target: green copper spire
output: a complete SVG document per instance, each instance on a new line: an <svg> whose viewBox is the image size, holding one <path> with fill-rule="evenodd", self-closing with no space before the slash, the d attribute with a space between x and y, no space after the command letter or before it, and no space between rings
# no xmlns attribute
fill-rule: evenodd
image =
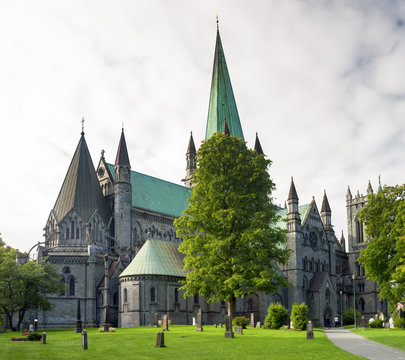
<svg viewBox="0 0 405 360"><path fill-rule="evenodd" d="M212 136L215 132L221 132L224 127L224 120L225 118L231 135L239 137L244 140L244 138L240 122L236 104L228 71L219 32L219 29L217 29L216 45L213 71L211 87L209 107L205 138L206 140Z"/></svg>

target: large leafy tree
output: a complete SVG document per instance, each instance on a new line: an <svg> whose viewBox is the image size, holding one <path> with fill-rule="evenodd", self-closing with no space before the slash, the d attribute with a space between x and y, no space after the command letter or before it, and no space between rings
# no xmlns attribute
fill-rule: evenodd
<svg viewBox="0 0 405 360"><path fill-rule="evenodd" d="M379 285L380 291L380 297L388 300L391 306L395 305L399 301L404 300L405 296L405 184L391 187L387 186L377 193L369 196L368 202L364 209L360 212L360 219L366 224L367 244L366 248L362 250L358 261L365 269L367 277L373 280Z"/></svg>
<svg viewBox="0 0 405 360"><path fill-rule="evenodd" d="M236 298L261 291L266 292L275 291L279 286L288 287L288 283L276 264L285 264L290 253L285 249L286 239L286 231L277 227L278 216L276 212L276 206L272 204L271 194L275 187L267 171L271 161L247 148L243 140L237 137L216 133L202 144L196 155L197 168L193 180L192 196L189 200L189 206L175 222L178 236L184 238L179 250L186 255L184 260L187 276L183 287L186 296L200 294L210 301L226 300L229 315L234 316Z"/></svg>
<svg viewBox="0 0 405 360"><path fill-rule="evenodd" d="M6 315L10 328L13 328L13 319L15 313L17 316L17 322L16 327L18 328L22 321L27 310L32 309L36 309L40 311L50 310L53 306L48 297L51 294L56 293L61 291L64 285L60 281L60 276L53 265L45 261L37 265L34 261L29 261L22 265L16 263L17 250L7 246L1 240L0 245L0 312Z"/></svg>

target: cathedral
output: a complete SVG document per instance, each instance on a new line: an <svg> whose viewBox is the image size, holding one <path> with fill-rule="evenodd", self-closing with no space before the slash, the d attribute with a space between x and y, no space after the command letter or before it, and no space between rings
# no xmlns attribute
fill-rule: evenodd
<svg viewBox="0 0 405 360"><path fill-rule="evenodd" d="M190 324L200 308L204 324L223 323L226 312L225 302L209 303L199 296L184 298L180 282L185 279L181 254L177 249L182 240L177 237L173 222L187 207L195 164L196 147L191 133L186 153L186 172L183 186L137 172L132 169L127 149L124 130L122 130L114 163L106 161L103 151L96 168L89 153L83 129L59 193L44 227L45 245L38 248L38 259L45 257L58 267L65 290L53 296L54 309L38 314L39 324L44 327L75 327L77 303L81 306L81 319L86 327L109 325L123 327L151 325L157 316L168 315L173 324ZM264 321L269 304L278 302L290 309L294 302L305 302L310 308L309 317L315 325L324 326L337 315L340 320L342 311L354 304L368 318L385 307L378 301L376 284L365 279L364 270L355 262L364 244L364 230L356 215L367 201L367 196L352 196L349 189L347 196L347 206L349 238L347 251L343 236L338 240L333 229L331 211L326 192L319 210L315 200L301 204L292 178L286 206L278 209L281 219L277 226L287 229L287 248L292 250L288 263L280 268L292 286L270 294L260 293L237 299L236 314L248 316L253 313L256 321ZM227 127L230 135L244 138L219 32L217 28L213 71L205 139ZM253 147L258 153L264 154L257 135ZM369 184L368 194L373 191Z"/></svg>

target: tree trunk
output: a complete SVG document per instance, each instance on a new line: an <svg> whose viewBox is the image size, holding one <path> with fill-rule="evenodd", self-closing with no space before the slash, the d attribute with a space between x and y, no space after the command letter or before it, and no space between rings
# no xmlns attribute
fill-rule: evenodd
<svg viewBox="0 0 405 360"><path fill-rule="evenodd" d="M227 300L227 307L228 315L233 319L235 313L236 303L236 297L229 297Z"/></svg>
<svg viewBox="0 0 405 360"><path fill-rule="evenodd" d="M9 311L5 310L4 311L7 317L8 321L9 329L12 330L13 330L13 318L12 320L13 316L13 312L10 313Z"/></svg>
<svg viewBox="0 0 405 360"><path fill-rule="evenodd" d="M18 330L24 318L25 312L27 310L23 309L20 309L18 315L18 322L16 327Z"/></svg>

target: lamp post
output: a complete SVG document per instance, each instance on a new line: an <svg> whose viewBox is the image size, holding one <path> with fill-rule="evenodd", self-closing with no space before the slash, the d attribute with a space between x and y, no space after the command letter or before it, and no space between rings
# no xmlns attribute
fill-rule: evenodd
<svg viewBox="0 0 405 360"><path fill-rule="evenodd" d="M342 321L343 317L343 292L341 289L340 293L341 299L341 311L340 316L341 314L340 321L340 325L342 328L343 324L343 319Z"/></svg>
<svg viewBox="0 0 405 360"><path fill-rule="evenodd" d="M354 319L355 329L357 329L357 325L356 312L356 293L355 291L356 287L355 282L356 278L355 274L352 275L353 283L353 295L354 313Z"/></svg>

